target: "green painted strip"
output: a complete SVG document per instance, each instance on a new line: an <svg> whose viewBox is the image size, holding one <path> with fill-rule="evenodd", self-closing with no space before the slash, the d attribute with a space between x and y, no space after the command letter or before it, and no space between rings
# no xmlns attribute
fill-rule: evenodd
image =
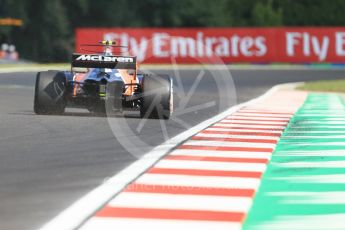
<svg viewBox="0 0 345 230"><path fill-rule="evenodd" d="M253 206L248 215L243 228L247 230L262 229L345 229L345 130L345 103L340 97L333 94L310 94L303 105L292 118L279 141L266 171L262 179L262 183L255 197ZM331 152L339 154L332 156Z"/></svg>

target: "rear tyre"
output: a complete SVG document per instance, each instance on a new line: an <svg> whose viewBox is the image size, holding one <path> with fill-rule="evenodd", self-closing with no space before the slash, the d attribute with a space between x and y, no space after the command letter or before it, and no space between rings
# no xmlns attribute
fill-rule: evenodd
<svg viewBox="0 0 345 230"><path fill-rule="evenodd" d="M64 113L66 105L67 80L63 72L55 71L46 71L44 72L38 72L36 78L35 90L34 103L34 112L37 114L60 114Z"/></svg>
<svg viewBox="0 0 345 230"><path fill-rule="evenodd" d="M173 104L172 106L173 100L173 87L172 89L173 84L172 79L167 75L147 75L143 77L142 88L142 103L140 111L140 115L142 118L159 119L169 119L172 112Z"/></svg>

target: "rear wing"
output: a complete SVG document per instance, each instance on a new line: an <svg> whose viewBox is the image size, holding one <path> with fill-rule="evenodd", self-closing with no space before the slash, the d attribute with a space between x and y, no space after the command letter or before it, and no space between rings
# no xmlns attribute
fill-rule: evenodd
<svg viewBox="0 0 345 230"><path fill-rule="evenodd" d="M74 67L95 68L99 68L120 69L129 69L136 70L137 65L136 61L137 61L135 56L120 56L116 55L108 56L97 54L82 54L74 53L72 56L72 68Z"/></svg>

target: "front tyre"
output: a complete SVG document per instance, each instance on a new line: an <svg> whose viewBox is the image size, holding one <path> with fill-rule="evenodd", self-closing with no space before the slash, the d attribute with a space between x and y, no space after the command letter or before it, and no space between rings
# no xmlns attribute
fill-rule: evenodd
<svg viewBox="0 0 345 230"><path fill-rule="evenodd" d="M37 114L63 114L66 106L67 81L66 77L63 72L55 71L46 71L44 72L38 72L36 78L35 90L34 103L34 112Z"/></svg>
<svg viewBox="0 0 345 230"><path fill-rule="evenodd" d="M173 109L173 85L172 78L167 75L147 75L143 77L142 86L142 104L140 110L140 114L142 118L159 119L169 119Z"/></svg>

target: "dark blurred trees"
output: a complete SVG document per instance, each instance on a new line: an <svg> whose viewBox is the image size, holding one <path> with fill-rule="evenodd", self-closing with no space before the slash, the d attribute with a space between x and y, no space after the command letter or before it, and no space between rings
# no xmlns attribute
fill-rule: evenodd
<svg viewBox="0 0 345 230"><path fill-rule="evenodd" d="M73 49L74 29L78 27L179 27L228 26L232 27L243 26L345 26L345 0L221 0L102 0L0 0L0 17L11 17L23 19L25 25L20 28L0 26L0 42L6 41L15 43L23 58L39 61L67 61Z"/></svg>
<svg viewBox="0 0 345 230"><path fill-rule="evenodd" d="M28 18L23 29L16 31L16 37L24 35L23 39L24 41L19 48L22 51L30 55L33 60L44 60L44 56L52 60L57 60L61 57L65 57L69 56L72 43L72 31L66 9L60 0L36 0L26 6L27 14Z"/></svg>
<svg viewBox="0 0 345 230"><path fill-rule="evenodd" d="M282 8L279 8L275 9L273 5L273 1L271 0L266 1L268 2L257 2L254 6L252 12L252 20L253 25L260 26L279 26L283 25L282 20L283 20L282 13Z"/></svg>
<svg viewBox="0 0 345 230"><path fill-rule="evenodd" d="M1 0L2 14L0 17L8 17L19 18L24 21L24 25L18 29L17 27L9 28L11 33L4 33L0 34L3 38L0 40L15 44L21 55L24 58L40 61L58 61L63 59L69 57L73 43L73 29L70 24L70 19L68 16L66 8L60 0L36 0L32 1L22 0Z"/></svg>
<svg viewBox="0 0 345 230"><path fill-rule="evenodd" d="M284 25L289 26L345 26L345 19L344 15L345 9L345 0L276 0L283 9L283 21Z"/></svg>

